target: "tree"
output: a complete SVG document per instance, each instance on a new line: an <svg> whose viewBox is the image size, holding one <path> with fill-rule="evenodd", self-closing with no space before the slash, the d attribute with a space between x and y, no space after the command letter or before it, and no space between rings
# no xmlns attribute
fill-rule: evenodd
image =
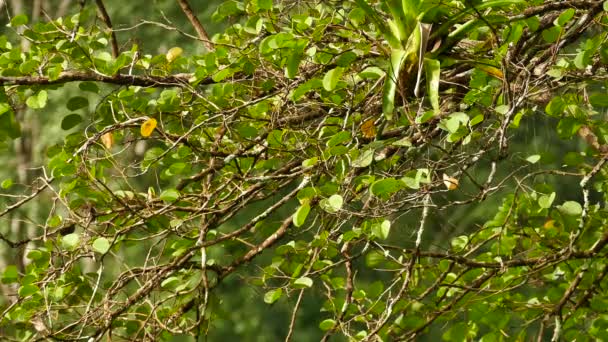
<svg viewBox="0 0 608 342"><path fill-rule="evenodd" d="M2 308L1 336L15 340L169 340L177 336L233 336L248 339L438 340L603 340L607 338L606 221L606 122L607 5L602 1L468 0L296 1L247 0L222 2L211 17L231 24L211 38L186 0L175 1L194 34L181 30L204 54L182 44L155 56L124 40L130 29L117 29L103 1L98 0L63 18L31 21L22 13L10 18L11 36L0 38L1 93L0 128L8 153L19 145L23 113L61 116L62 142L48 147L39 167L30 170L30 177L4 180L2 219L27 227L28 233L13 231L0 236L15 256L24 252L27 262L16 261L2 270L5 298ZM257 337L250 335L262 325L273 328ZM27 49L15 43L19 38L29 42ZM155 23L172 31L176 26Z"/></svg>

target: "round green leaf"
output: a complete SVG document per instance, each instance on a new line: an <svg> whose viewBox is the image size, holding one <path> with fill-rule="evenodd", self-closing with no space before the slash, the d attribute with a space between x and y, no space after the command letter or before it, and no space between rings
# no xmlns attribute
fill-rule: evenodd
<svg viewBox="0 0 608 342"><path fill-rule="evenodd" d="M34 109L40 109L45 107L47 102L48 96L46 91L42 90L38 92L38 93L31 96L26 100L26 105L31 108Z"/></svg>
<svg viewBox="0 0 608 342"><path fill-rule="evenodd" d="M8 179L3 180L0 186L4 189L7 189L11 187L13 183L12 179L8 178Z"/></svg>
<svg viewBox="0 0 608 342"><path fill-rule="evenodd" d="M336 211L340 210L342 208L343 204L343 200L342 196L335 194L331 196L330 196L328 200L329 203L332 208Z"/></svg>
<svg viewBox="0 0 608 342"><path fill-rule="evenodd" d="M107 253L111 246L109 240L103 237L100 237L95 240L92 245L94 251L99 252L97 253L103 254Z"/></svg>
<svg viewBox="0 0 608 342"><path fill-rule="evenodd" d="M61 128L64 130L68 130L76 126L82 122L83 120L81 116L77 114L70 114L66 116L62 120L61 124Z"/></svg>
<svg viewBox="0 0 608 342"><path fill-rule="evenodd" d="M80 109L88 106L89 102L88 102L87 98L81 96L77 96L69 99L66 106L68 109L72 111Z"/></svg>
<svg viewBox="0 0 608 342"><path fill-rule="evenodd" d="M70 250L71 250L77 247L80 241L80 235L76 233L72 233L67 235L63 236L62 241L62 246Z"/></svg>
<svg viewBox="0 0 608 342"><path fill-rule="evenodd" d="M566 201L560 206L558 206L558 210L563 214L571 216L578 216L582 214L582 207L580 203L573 201Z"/></svg>

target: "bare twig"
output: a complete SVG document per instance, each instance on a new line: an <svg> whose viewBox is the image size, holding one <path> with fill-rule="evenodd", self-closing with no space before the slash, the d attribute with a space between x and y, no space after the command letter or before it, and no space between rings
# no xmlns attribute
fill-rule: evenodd
<svg viewBox="0 0 608 342"><path fill-rule="evenodd" d="M114 32L112 23L109 15L102 0L96 0L96 4L101 18L109 31L110 35L111 44L112 50L112 54L114 58L117 58L119 54L119 49L115 32Z"/></svg>
<svg viewBox="0 0 608 342"><path fill-rule="evenodd" d="M194 13L187 0L177 0L177 1L181 8L184 13L189 20L196 31L200 39L204 44L209 51L213 51L214 47L206 31Z"/></svg>

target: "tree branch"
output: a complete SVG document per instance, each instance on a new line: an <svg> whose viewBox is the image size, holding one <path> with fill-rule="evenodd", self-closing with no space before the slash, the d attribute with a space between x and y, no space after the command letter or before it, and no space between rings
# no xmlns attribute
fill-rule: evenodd
<svg viewBox="0 0 608 342"><path fill-rule="evenodd" d="M102 0L96 0L96 4L101 18L107 27L110 32L110 37L112 49L112 54L114 58L117 58L119 54L119 50L116 36L112 25L111 20L105 7Z"/></svg>
<svg viewBox="0 0 608 342"><path fill-rule="evenodd" d="M61 72L58 78L52 79L46 76L0 76L0 85L6 86L9 85L48 85L59 84L77 81L89 81L120 85L131 85L147 87L169 87L180 86L187 83L193 75L186 73L175 74L167 76L158 76L130 75L120 74L109 76L86 72L72 71ZM205 85L214 83L210 77L201 81L199 84Z"/></svg>
<svg viewBox="0 0 608 342"><path fill-rule="evenodd" d="M177 0L177 1L181 8L184 13L189 20L196 31L200 39L204 44L209 51L213 51L214 47L206 31L194 13L187 0Z"/></svg>

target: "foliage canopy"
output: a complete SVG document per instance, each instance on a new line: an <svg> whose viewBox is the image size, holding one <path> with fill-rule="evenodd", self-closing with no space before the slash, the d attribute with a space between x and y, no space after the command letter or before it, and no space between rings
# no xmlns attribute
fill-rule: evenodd
<svg viewBox="0 0 608 342"><path fill-rule="evenodd" d="M0 236L12 261L1 270L4 297L0 326L2 338L18 340L122 340L169 340L176 335L219 336L247 321L259 322L261 313L241 303L244 291L284 324L272 337L359 340L525 340L608 340L606 245L608 241L607 183L608 129L605 118L608 51L608 3L601 1L475 0L223 1L211 17L230 25L210 39L186 0L175 1L192 26L188 46L165 47L163 54L148 53L132 42L120 41L130 30L115 30L101 0L60 18L33 21L20 12L10 18L11 33L0 38L0 134L6 154L17 155L14 176L3 181L0 216L7 227ZM46 146L39 165L20 165L26 134L32 134L32 115L54 116L58 144ZM204 46L207 51L198 54L193 46Z"/></svg>

